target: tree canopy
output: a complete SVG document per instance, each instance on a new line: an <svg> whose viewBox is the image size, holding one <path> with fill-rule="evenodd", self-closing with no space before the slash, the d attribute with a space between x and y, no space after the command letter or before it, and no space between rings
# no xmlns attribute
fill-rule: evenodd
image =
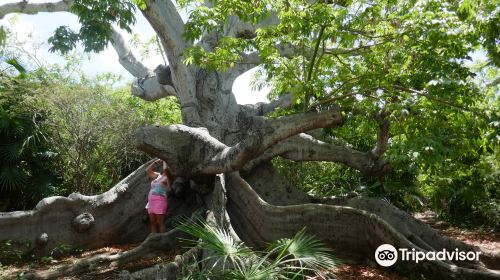
<svg viewBox="0 0 500 280"><path fill-rule="evenodd" d="M82 41L86 51L101 51L109 42L115 48L121 64L136 78L132 85L132 94L150 102L174 95L180 106L182 124L163 126L142 126L135 133L135 146L150 155L164 160L170 171L183 182L173 186L172 203L177 206L170 215L193 215L208 208L207 220L228 229L227 233L251 246L258 247L285 236L291 236L303 228L334 247L339 257L364 261L373 259L374 248L385 243L418 251L473 250L472 246L444 237L399 209L412 210L431 208L453 221L496 228L500 225L499 128L499 35L500 9L497 1L397 1L261 0L189 1L65 0L48 4L17 3L0 6L0 18L11 12L69 11L77 14L82 25L78 32L61 26L50 40L54 49L66 53ZM139 224L140 210L132 208L145 201L144 165L105 194L89 197L73 193L70 197L43 200L31 217L37 217L36 223L22 215L7 215L0 220L0 225L15 222L18 226L4 229L6 237L37 227L37 222L52 219L50 210L62 206L69 210L59 214L62 220L73 219L72 225L57 221L65 232L56 234L60 240L73 240L73 226L80 232L81 216L73 217L82 208L91 213L106 213L96 219L95 229L103 229L110 220L119 220L124 238L144 234ZM403 271L416 271L433 278L462 276L466 279L498 279L498 253L482 251L482 258L469 264L436 260L424 263L398 262L396 268ZM136 8L143 14L157 34L157 41L165 52L168 64L150 70L136 58L118 29L130 30ZM254 87L270 86L270 103L236 104L232 87L237 77L256 66L258 70ZM178 228L148 239L136 249L120 256L98 259L104 261L132 259L157 249L177 247ZM111 241L113 233L95 239L99 231L85 227L86 237L81 242L89 246L99 246ZM79 115L93 128L100 129L94 116L115 115L111 112L91 105L90 114ZM193 257L193 247L188 255L163 269L179 272L179 262ZM95 139L109 148L108 141L121 141L112 137ZM185 10L189 18L185 22L178 10ZM59 272L47 272L48 277L56 277ZM71 267L74 273L85 266ZM50 235L54 235L52 228L44 228ZM156 239L158 246L150 246Z"/></svg>

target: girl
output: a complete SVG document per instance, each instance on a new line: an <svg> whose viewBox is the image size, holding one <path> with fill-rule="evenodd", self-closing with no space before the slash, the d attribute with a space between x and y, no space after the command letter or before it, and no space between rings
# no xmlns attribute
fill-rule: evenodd
<svg viewBox="0 0 500 280"><path fill-rule="evenodd" d="M174 176L170 172L165 164L165 168L161 174L153 171L153 166L158 163L163 163L162 159L158 159L146 168L146 172L149 177L153 179L148 197L148 204L147 206L151 228L152 233L161 233L165 232L165 225L164 221L168 205L167 204L167 190L169 190L174 180Z"/></svg>

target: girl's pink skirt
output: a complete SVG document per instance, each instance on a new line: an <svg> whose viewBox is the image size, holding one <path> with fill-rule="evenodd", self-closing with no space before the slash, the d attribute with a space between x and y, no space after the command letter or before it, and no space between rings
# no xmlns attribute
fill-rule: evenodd
<svg viewBox="0 0 500 280"><path fill-rule="evenodd" d="M167 201L166 197L162 196L154 195L150 195L148 198L148 213L151 214L166 214L167 208Z"/></svg>

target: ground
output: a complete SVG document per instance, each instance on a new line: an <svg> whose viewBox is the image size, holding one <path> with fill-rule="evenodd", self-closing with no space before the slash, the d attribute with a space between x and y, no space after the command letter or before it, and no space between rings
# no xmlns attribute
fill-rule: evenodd
<svg viewBox="0 0 500 280"><path fill-rule="evenodd" d="M24 263L0 267L0 279L16 279L25 271L55 269L60 266L73 263L81 259L100 254L114 254L128 250L139 244L128 244L126 245L119 245L101 248L96 250L86 251L76 255L70 256L56 260L49 260ZM488 250L500 250L500 233L479 231L480 230L464 230L449 226L446 222L441 221L437 219L435 214L431 212L415 213L415 217L429 224L433 227L437 229L443 234L462 241L466 243L481 247ZM84 280L97 279L95 280L116 279L118 274L122 270L127 270L133 272L151 266L155 264L172 260L177 252L166 252L160 256L147 260L143 260L130 263L122 267L101 267L94 272L76 276L65 277L59 279L70 280L80 279ZM339 267L336 275L339 280L407 280L408 278L399 276L395 273L383 268L360 265L344 264Z"/></svg>

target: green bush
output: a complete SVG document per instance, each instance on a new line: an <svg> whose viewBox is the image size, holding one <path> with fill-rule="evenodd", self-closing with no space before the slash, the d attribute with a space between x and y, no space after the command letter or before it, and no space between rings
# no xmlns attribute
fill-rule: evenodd
<svg viewBox="0 0 500 280"><path fill-rule="evenodd" d="M32 88L33 84L23 75L13 77L0 73L0 182L0 211L6 211L31 207L43 197L53 194L56 186L60 181L54 170L54 164L52 160L55 156L55 152L48 138L48 129L45 123L48 113L42 109L34 105L33 100L37 97Z"/></svg>
<svg viewBox="0 0 500 280"><path fill-rule="evenodd" d="M134 132L140 126L155 124L164 125L181 122L178 104L172 97L153 102L147 102L132 96L128 86L120 88L111 87L116 78L112 75L103 75L94 79L87 79L84 75L77 79L67 73L76 66L43 68L28 73L13 59L12 63L19 72L19 76L13 76L12 71L8 73L0 72L0 132L2 136L0 140L0 211L8 211L33 208L41 198L52 195L67 195L73 192L78 192L90 195L104 192L133 171L149 158L134 147Z"/></svg>
<svg viewBox="0 0 500 280"><path fill-rule="evenodd" d="M57 151L57 171L62 177L63 181L57 190L61 194L67 194L71 192L80 192L88 195L104 192L147 160L146 156L135 148L134 134L137 128L145 125L156 124L166 125L180 122L180 110L174 99L164 99L153 103L144 101L132 96L128 87L116 89L90 82L86 83L68 83L63 85L57 80L45 82L45 87L39 94L37 105L47 111L49 115L46 121L48 128L51 146Z"/></svg>
<svg viewBox="0 0 500 280"><path fill-rule="evenodd" d="M354 190L362 195L385 199L400 208L410 212L431 209L454 225L469 227L481 227L498 230L500 226L500 130L499 96L483 94L483 98L467 110L460 110L456 108L440 108L435 105L423 102L412 112L399 116L396 110L391 116L392 123L391 130L392 136L390 146L385 156L391 162L391 171L382 178L371 178L362 176L359 172L339 164L326 162L295 162L277 158L272 160L280 173L294 184L302 187L309 193L316 196L344 195ZM344 139L351 147L363 151L369 151L375 143L376 125L353 116L343 127L324 131L321 140L335 144L342 145L337 139Z"/></svg>

